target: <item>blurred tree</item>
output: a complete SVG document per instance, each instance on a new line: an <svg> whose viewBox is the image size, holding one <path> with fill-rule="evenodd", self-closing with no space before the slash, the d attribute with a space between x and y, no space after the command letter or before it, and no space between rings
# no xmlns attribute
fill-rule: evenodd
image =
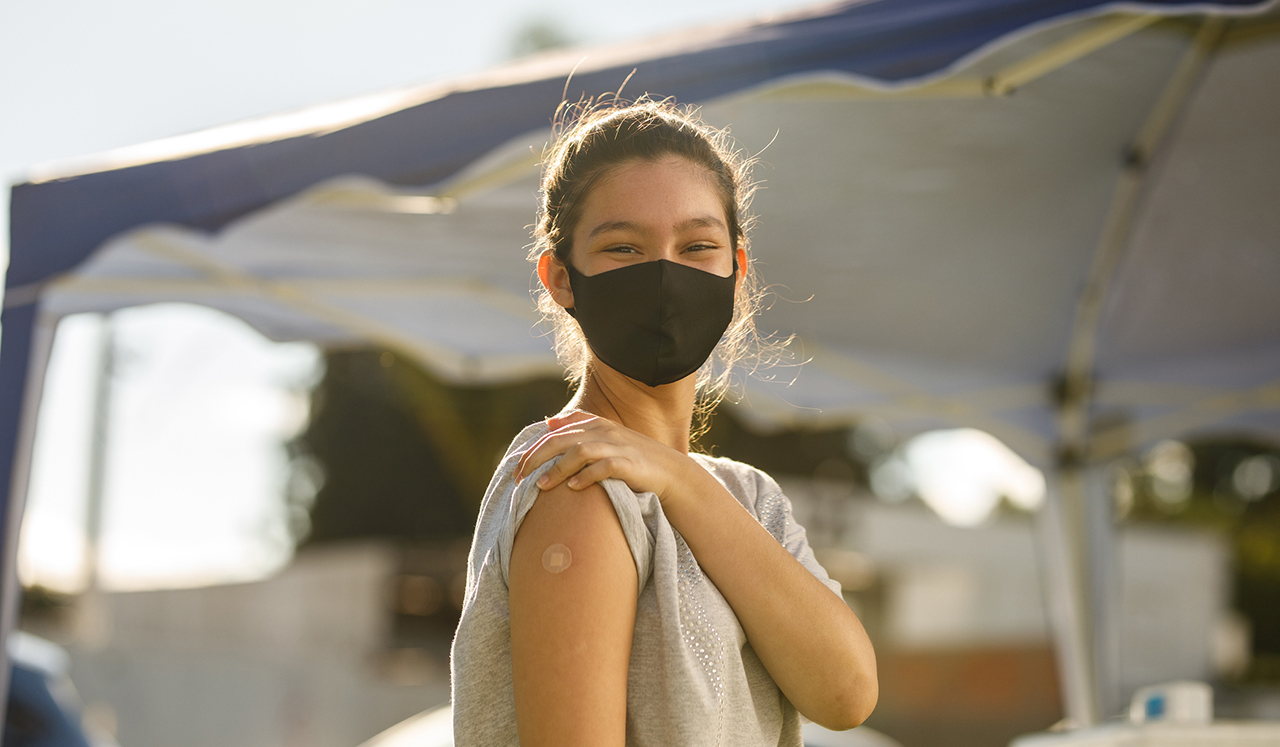
<svg viewBox="0 0 1280 747"><path fill-rule="evenodd" d="M564 30L560 24L545 18L536 18L525 21L514 33L510 43L509 54L510 58L518 58L549 50L570 46L574 41L571 35Z"/></svg>
<svg viewBox="0 0 1280 747"><path fill-rule="evenodd" d="M849 454L849 428L838 428L814 430L789 429L764 434L750 428L734 415L731 408L722 406L710 415L706 432L694 443L693 448L715 456L724 456L750 464L771 474L787 474L849 480L866 485L866 467Z"/></svg>
<svg viewBox="0 0 1280 747"><path fill-rule="evenodd" d="M1185 488L1170 487L1168 475L1180 471L1149 457L1144 464L1130 466L1117 493L1129 521L1190 524L1218 529L1229 539L1233 554L1234 607L1248 618L1252 627L1254 660L1247 678L1258 681L1280 682L1280 449L1276 445L1245 438L1187 441L1188 470ZM1176 447L1164 446L1164 455L1177 454Z"/></svg>
<svg viewBox="0 0 1280 747"><path fill-rule="evenodd" d="M385 350L364 349L327 352L325 374L311 394L312 416L305 430L291 443L294 488L289 491L295 536L303 545L359 537L391 537L413 539L439 539L470 536L481 499L496 464L515 435L528 424L559 410L567 399L566 383L552 378L495 387L462 387L445 384L408 359Z"/></svg>

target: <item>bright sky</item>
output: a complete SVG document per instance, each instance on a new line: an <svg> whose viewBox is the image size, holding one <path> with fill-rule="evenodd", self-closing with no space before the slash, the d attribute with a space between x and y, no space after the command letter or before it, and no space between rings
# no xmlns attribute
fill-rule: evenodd
<svg viewBox="0 0 1280 747"><path fill-rule="evenodd" d="M969 428L932 431L916 436L904 445L902 456L912 477L915 493L948 523L961 526L973 526L985 521L1004 497L1020 509L1033 510L1043 502L1046 486L1043 474L990 434Z"/></svg>
<svg viewBox="0 0 1280 747"><path fill-rule="evenodd" d="M112 319L114 366L104 482L99 574L103 586L116 589L199 584L255 579L276 570L292 554L282 499L287 460L283 445L306 422L308 388L318 375L319 353L310 343L272 343L232 316L198 306L172 304L121 310ZM28 505L19 549L19 571L23 581L63 589L77 589L84 581L85 534L92 422L104 327L101 315L84 314L64 318L55 339L36 441Z"/></svg>

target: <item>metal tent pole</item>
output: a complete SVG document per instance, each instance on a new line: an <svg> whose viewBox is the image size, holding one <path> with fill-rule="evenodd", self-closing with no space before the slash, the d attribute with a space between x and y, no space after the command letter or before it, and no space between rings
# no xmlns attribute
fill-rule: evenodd
<svg viewBox="0 0 1280 747"><path fill-rule="evenodd" d="M1119 594L1114 529L1105 483L1089 461L1093 457L1090 415L1094 396L1097 341L1102 310L1129 239L1131 225L1151 157L1157 151L1223 32L1226 20L1213 16L1206 18L1131 145L1113 191L1110 207L1077 305L1063 376L1057 387L1059 450L1056 476L1042 524L1041 541L1048 593L1052 596L1050 607L1066 711L1075 726L1089 726L1115 714L1119 708Z"/></svg>

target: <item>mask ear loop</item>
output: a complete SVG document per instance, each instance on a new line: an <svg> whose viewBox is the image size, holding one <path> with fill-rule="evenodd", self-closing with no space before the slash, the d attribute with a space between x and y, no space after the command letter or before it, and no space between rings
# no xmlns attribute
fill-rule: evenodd
<svg viewBox="0 0 1280 747"><path fill-rule="evenodd" d="M582 276L573 265L571 261L565 261L564 263L570 278L570 285L572 289L574 275ZM563 309L572 317L576 319L576 309L573 307L568 307Z"/></svg>

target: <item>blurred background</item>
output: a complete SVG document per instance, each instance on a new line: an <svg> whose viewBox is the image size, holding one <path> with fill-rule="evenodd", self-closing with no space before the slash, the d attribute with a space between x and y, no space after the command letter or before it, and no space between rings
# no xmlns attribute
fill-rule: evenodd
<svg viewBox="0 0 1280 747"><path fill-rule="evenodd" d="M60 303L40 404L16 562L22 589L19 629L61 646L87 735L101 745L358 745L410 716L448 702L448 650L460 607L467 551L480 499L497 460L521 428L560 409L571 392L545 358L513 375L467 377L381 335L323 343L289 341L209 305L156 301L93 313L92 286ZM822 561L867 626L879 656L882 699L867 726L906 747L1003 745L1019 734L1048 729L1068 716L1054 622L1055 571L1044 555L1046 505L1069 491L1052 472L1076 461L1027 434L1056 428L1015 412L1040 398L1069 410L1073 372L1056 370L1014 404L985 405L965 387L978 376L963 366L912 383L909 397L945 399L945 407L887 405L847 385L857 360L894 372L903 359L842 357L802 339L765 384L748 382L712 415L698 448L759 466L781 482ZM808 0L644 4L488 2L482 4L241 2L167 4L134 0L110 6L79 1L0 8L0 171L16 184L35 163L65 159L371 92L556 58L557 49L619 45L666 32L758 22L809 6ZM1141 418L1215 394L1148 371L1164 370L1159 349L1125 372L1138 395L1102 403L1089 432L1111 438L1083 472L1102 503L1111 558L1100 565L1115 599L1099 629L1112 636L1114 705L1143 685L1177 679L1210 681L1221 717L1280 720L1280 443L1247 419L1208 429L1197 419L1175 437L1136 434ZM732 125L749 152L761 152L762 275L775 282L765 329L841 328L821 303L842 292L779 246L805 214L768 224L776 194L820 164L793 151L802 117L827 123L823 135L904 124L832 118L850 93L808 89L765 101L776 117L744 124L753 103L718 100L706 112L713 125ZM896 319L913 319L938 333L919 344L1000 359L979 328L1002 322L977 316L955 332L928 311L960 277L911 256L890 267L895 245L876 233L912 224L881 205L858 214L857 239L888 247L835 268L888 286L851 286L894 335ZM874 137L853 160L870 174L840 196L888 192L890 201L945 199L982 187L927 156L959 142L928 134L927 116L901 154L876 162ZM345 182L318 197L252 216L227 235L234 256L261 257L266 236L323 245L324 210L437 197ZM449 217L464 238L486 218L469 205L527 216L504 241L518 301L534 183L527 168L475 199L444 197L390 217L398 236L439 236L413 222ZM1174 79L1197 28L1175 19L1142 32L1112 58L1085 58L1102 70L1137 56ZM1142 114L1099 115L1126 138L1139 131L1162 86L1141 98L1117 83L1110 92ZM930 294L892 299L898 271L935 276ZM1032 51L1094 29L1086 18L1027 43ZM1098 210L1081 231L1096 242L1112 191L1096 186ZM1266 326L1275 306L1246 305L1236 327ZM1007 49L966 65L984 75L1015 59ZM962 101L973 132L1008 135ZM1079 186L1065 177L1043 188L1070 203ZM1243 369L1257 380L1280 378L1266 357ZM144 240L125 237L110 246L127 263ZM970 231L984 242L976 221L960 219L942 235ZM1273 262L1253 269L1271 289L1279 279ZM1051 217L1032 214L1033 232L1058 230ZM503 173L510 158L499 153L487 173ZM526 154L540 134L505 150ZM1108 154L1119 172L1125 155L1118 144ZM1031 88L1010 106L1036 105ZM1260 252L1275 252L1274 235L1259 240ZM1036 277L1069 271L1049 262ZM1052 107L1034 117L1070 119Z"/></svg>

